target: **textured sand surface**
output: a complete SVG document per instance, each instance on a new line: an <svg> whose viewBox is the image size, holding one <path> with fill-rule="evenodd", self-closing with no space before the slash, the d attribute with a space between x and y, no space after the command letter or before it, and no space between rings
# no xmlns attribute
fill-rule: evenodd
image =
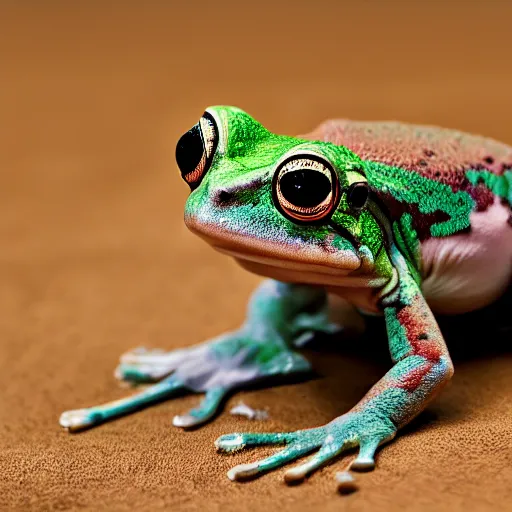
<svg viewBox="0 0 512 512"><path fill-rule="evenodd" d="M512 510L512 362L509 336L486 331L480 318L480 328L454 341L456 374L452 384L415 423L379 454L377 471L356 475L361 491L343 498L335 493L335 477L349 457L323 469L300 486L286 487L280 470L243 485L226 479L228 468L270 453L268 448L225 456L217 455L212 442L221 434L239 430L290 430L324 423L350 408L389 366L384 336L353 348L343 339L333 340L334 356L325 351L310 352L321 379L299 384L245 392L232 398L217 421L190 433L171 427L172 417L196 404L197 397L183 397L80 434L68 435L56 423L62 410L92 405L125 395L111 375L121 353L138 345L173 348L194 344L237 325L243 319L245 302L258 280L187 232L181 218L187 192L173 161L175 142L209 104L239 104L276 133L305 133L326 118L393 119L452 127L512 142L510 40L511 5L507 2L430 2L423 9L404 2L261 2L252 8L196 3L180 10L157 1L113 7L97 2L71 8L64 2L27 3L25 7L0 6L0 181L0 510L324 510ZM254 423L226 412L241 399L255 409L269 409L270 420ZM464 344L474 346L479 336L486 348L463 355Z"/></svg>

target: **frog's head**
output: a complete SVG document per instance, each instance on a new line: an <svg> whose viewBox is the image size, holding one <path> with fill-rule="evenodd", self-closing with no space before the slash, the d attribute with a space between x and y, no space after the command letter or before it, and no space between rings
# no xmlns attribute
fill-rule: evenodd
<svg viewBox="0 0 512 512"><path fill-rule="evenodd" d="M378 269L384 241L381 228L370 208L370 192L364 172L364 162L347 148L329 143L276 135L270 132L243 111L232 107L212 107L207 110L196 125L181 137L176 147L176 158L183 177L192 190L185 207L185 221L188 227L217 249L234 257L245 267L254 272L285 281L297 281L317 284L344 285L349 274L365 279L374 278Z"/></svg>

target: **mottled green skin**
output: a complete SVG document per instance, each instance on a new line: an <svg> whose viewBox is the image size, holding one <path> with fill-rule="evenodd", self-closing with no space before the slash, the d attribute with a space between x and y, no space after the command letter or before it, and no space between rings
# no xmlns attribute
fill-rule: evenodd
<svg viewBox="0 0 512 512"><path fill-rule="evenodd" d="M243 111L232 107L215 107L208 110L217 124L219 141L211 163L191 193L185 207L185 219L189 227L215 245L233 250L241 261L256 249L267 258L264 264L284 272L296 262L303 266L291 276L315 286L266 280L252 296L245 323L238 329L195 347L169 353L141 350L126 354L117 370L118 377L135 383L161 380L151 388L115 403L64 413L60 423L72 430L88 427L184 391L206 393L203 403L183 416L174 417L175 426L192 427L212 419L228 392L266 378L310 371L310 364L293 349L314 332L331 332L335 329L328 321L326 288L331 277L314 273L314 265L347 271L335 286L345 287L345 279L358 279L373 290L386 322L393 367L350 411L324 426L287 433L239 433L224 435L215 442L219 449L228 451L261 444L286 444L285 449L264 460L236 467L227 474L234 481L271 470L314 450L319 450L310 460L284 474L287 481L297 481L350 447L359 446L359 454L352 464L353 470L373 468L376 448L395 437L396 431L421 411L450 378L454 370L440 330L421 292L421 241L428 237L445 237L468 230L475 203L468 192L396 166L364 160L345 147L328 143L272 134ZM290 155L308 153L324 159L334 170L339 184L339 201L334 212L321 223L293 223L276 208L272 179L281 161ZM481 179L496 195L510 199L510 172L500 179L480 171L469 171L466 178L474 183ZM362 210L354 211L347 200L347 190L353 182L367 182L372 194Z"/></svg>
<svg viewBox="0 0 512 512"><path fill-rule="evenodd" d="M331 163L337 173L342 192L338 207L332 217L332 222L348 230L375 262L376 276L387 280L391 277L392 265L387 254L382 249L385 242L380 221L373 210L367 208L355 216L346 203L347 172L360 173L384 204L389 196L404 207L403 214L390 220L397 235L397 225L401 226L401 234L394 240L404 254L415 277L419 280L419 245L414 223L426 224L431 237L444 237L466 230L470 225L470 214L474 207L474 201L466 191L454 191L447 185L400 168L363 160L346 148L328 142L310 141L271 133L244 112L230 107L214 107L211 111L223 127L223 133L229 134L228 142L222 139L216 156L200 187L191 194L185 207L185 218L195 217L214 226L222 224L223 228L250 238L265 239L286 243L287 239L299 239L305 246L315 243L330 246L334 251L345 250L355 251L350 241L342 236L328 223L320 225L296 225L281 216L273 204L271 179L278 161L292 152L312 152L323 157ZM232 208L212 208L210 195L212 187L232 191ZM268 232L263 237L260 226L263 222ZM414 207L415 219L408 211Z"/></svg>
<svg viewBox="0 0 512 512"><path fill-rule="evenodd" d="M291 223L278 212L272 201L272 178L277 162L290 151L313 151L326 157L336 169L353 169L360 172L364 163L346 148L326 143L304 141L300 139L271 133L244 112L230 107L217 107L211 110L229 135L227 145L222 139L211 167L198 188L192 192L185 206L185 218L205 216L201 220L214 226L222 224L223 229L262 240L261 223L265 223L266 228L270 230L268 237L275 241L286 237L300 239L305 246L315 241L325 242L335 250L344 249L354 250L350 243L327 225L301 226ZM370 243L375 254L380 247L378 234L379 230L372 218L366 211L357 219L349 214L344 196L342 197L337 211L333 219L357 235L363 244ZM212 208L210 195L212 187L233 192L233 207L226 213L226 208ZM340 185L346 186L347 180L344 172L339 172Z"/></svg>
<svg viewBox="0 0 512 512"><path fill-rule="evenodd" d="M361 445L361 452L353 467L367 467L373 465L373 455L379 445L395 436L396 430L423 409L430 398L450 377L453 370L447 350L434 318L421 294L417 239L410 214L405 212L399 219L388 219L378 203L370 201L365 209L357 212L351 211L346 194L350 178L357 172L361 181L367 181L376 194L390 194L397 202L417 205L417 212L426 216L440 211L448 217L441 222L431 222L430 231L432 236L445 236L469 228L469 216L475 204L468 193L460 191L455 192L448 186L398 168L362 160L346 148L326 142L307 142L270 133L246 114L236 109L222 108L209 109L215 116L227 140L222 141L220 149L200 187L190 195L186 208L187 216L204 215L203 222L215 223L221 216L229 218L221 225L224 231L242 231L245 236L286 240L289 233L307 243L320 238L335 251L346 250L351 246L332 226L341 226L369 253L373 275L391 282L394 273L397 281L382 294L382 303L388 328L391 353L396 364L353 410L324 427L287 434L233 434L221 437L217 442L218 449L231 450L250 444L287 443L285 450L263 461L234 468L229 475L231 479L240 479L271 469L317 448L319 452L310 461L287 473L287 480L302 478L308 473L349 446ZM320 225L298 225L280 216L272 201L271 178L278 162L294 151L298 153L308 151L325 158L335 169L340 184L341 198L331 220ZM208 198L212 187L234 190L235 199L228 208L216 208ZM400 230L392 227L398 222Z"/></svg>
<svg viewBox="0 0 512 512"><path fill-rule="evenodd" d="M474 207L474 202L468 193L463 191L454 191L447 185L406 170L373 162L367 162L365 166L369 183L376 191L388 193L399 202L418 206L419 214L432 214L438 212L446 213L448 220L432 224L430 228L431 235L435 237L448 236L464 230L470 227L470 214Z"/></svg>

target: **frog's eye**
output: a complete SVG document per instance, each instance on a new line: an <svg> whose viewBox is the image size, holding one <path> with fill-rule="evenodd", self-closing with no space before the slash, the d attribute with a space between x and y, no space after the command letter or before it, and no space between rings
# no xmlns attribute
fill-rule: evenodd
<svg viewBox="0 0 512 512"><path fill-rule="evenodd" d="M310 155L294 156L284 161L275 172L273 182L273 192L274 202L283 215L294 222L305 223L321 222L330 216L336 207L339 197L339 186L337 176L331 166L326 161Z"/></svg>
<svg viewBox="0 0 512 512"><path fill-rule="evenodd" d="M368 185L364 182L358 182L351 184L347 192L347 200L349 207L355 210L360 210L365 206L369 196L369 192Z"/></svg>
<svg viewBox="0 0 512 512"><path fill-rule="evenodd" d="M179 139L176 148L176 160L183 178L188 184L192 190L198 187L202 179L210 167L212 161L218 144L218 132L216 124L212 116L207 112L205 112L199 122Z"/></svg>

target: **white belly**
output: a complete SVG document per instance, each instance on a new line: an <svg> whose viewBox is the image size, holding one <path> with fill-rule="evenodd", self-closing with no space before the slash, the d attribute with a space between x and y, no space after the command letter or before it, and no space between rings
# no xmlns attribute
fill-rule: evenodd
<svg viewBox="0 0 512 512"><path fill-rule="evenodd" d="M432 238L422 243L422 255L424 279L422 288L425 296L433 311L450 314L461 313L482 307L490 303L500 296L509 285L512 274L512 226L507 222L510 212L509 206L502 205L500 199L496 198L495 203L484 212L475 212L471 214L471 232L446 238Z"/></svg>

